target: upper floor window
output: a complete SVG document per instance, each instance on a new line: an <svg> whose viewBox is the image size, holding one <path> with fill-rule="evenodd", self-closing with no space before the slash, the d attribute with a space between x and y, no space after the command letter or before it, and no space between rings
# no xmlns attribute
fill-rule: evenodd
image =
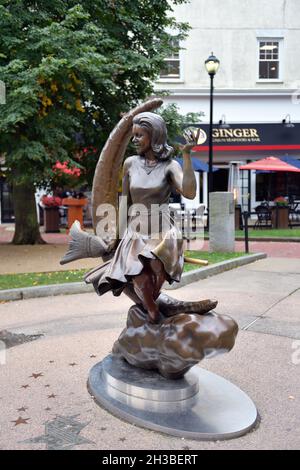
<svg viewBox="0 0 300 470"><path fill-rule="evenodd" d="M160 79L180 79L180 50L179 41L176 37L171 39L171 44L174 49L174 50L170 55L170 56L165 59L164 60L164 64L160 72Z"/></svg>
<svg viewBox="0 0 300 470"><path fill-rule="evenodd" d="M281 41L278 39L267 39L259 40L259 80L281 80L281 68L280 64L281 58Z"/></svg>

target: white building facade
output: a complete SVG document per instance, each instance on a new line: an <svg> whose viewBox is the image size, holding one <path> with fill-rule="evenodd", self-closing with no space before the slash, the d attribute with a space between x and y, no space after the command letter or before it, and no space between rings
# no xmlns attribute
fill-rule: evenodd
<svg viewBox="0 0 300 470"><path fill-rule="evenodd" d="M220 133L219 120L225 120L230 126L229 132L221 133L222 139L214 139L213 163L222 171L213 175L217 185L214 190L227 190L228 170L231 161L247 162L269 156L283 156L287 155L300 159L300 0L192 0L187 4L174 7L174 13L178 21L187 21L191 27L187 39L180 44L180 52L166 60L166 67L156 85L156 90L168 90L171 94L163 101L167 103L176 102L182 113L203 111L205 115L201 125L207 133L209 120L210 79L205 68L204 63L212 51L220 61L220 67L214 79L214 135ZM246 207L250 197L252 209L262 198L262 193L257 186L264 184L262 177L252 172L250 189L245 181L241 202ZM207 202L207 173L201 175L200 200L194 202ZM194 156L208 162L208 142L201 142L202 146L198 146ZM296 197L300 199L300 181L294 178L290 182ZM231 139L233 130L238 135L250 136L256 132L260 139ZM288 128L282 121L286 123L292 122L295 126ZM240 132L240 128L249 130Z"/></svg>

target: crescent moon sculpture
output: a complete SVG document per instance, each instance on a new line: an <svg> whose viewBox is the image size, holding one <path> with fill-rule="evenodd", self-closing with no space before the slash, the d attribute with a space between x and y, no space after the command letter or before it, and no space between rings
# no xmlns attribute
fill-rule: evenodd
<svg viewBox="0 0 300 470"><path fill-rule="evenodd" d="M101 205L108 204L114 207L117 214L118 211L118 203L117 199L118 195L118 180L125 152L130 139L133 119L138 113L153 111L162 105L163 100L159 98L153 98L137 106L123 116L111 133L100 155L96 168L93 181L92 196L93 227L96 235L100 235L97 232L97 226L103 215L97 214L97 210Z"/></svg>
<svg viewBox="0 0 300 470"><path fill-rule="evenodd" d="M116 223L119 217L109 218L112 216L111 212L97 215L97 210L106 205L114 208L114 217L118 212L118 181L123 159L131 134L133 118L140 113L153 110L161 106L163 102L161 98L153 98L140 104L125 114L110 134L101 152L96 168L93 180L92 193L92 210L93 226L95 235L82 231L79 221L75 221L70 230L71 239L69 243L69 248L67 252L60 261L61 266L76 260L90 257L101 258L105 261L109 260L112 256L114 248L112 244L113 239L117 244L117 230ZM97 232L97 226L103 217L108 221L109 227L113 227L113 231L106 231L108 238L104 240Z"/></svg>
<svg viewBox="0 0 300 470"><path fill-rule="evenodd" d="M148 263L139 276L134 275L132 281L128 280L122 288L125 294L133 300L135 304L128 312L127 326L114 345L113 351L115 355L123 357L131 364L137 367L158 369L163 376L173 378L182 377L188 369L205 357L207 351L216 353L232 350L237 332L237 325L231 318L211 312L217 306L217 301L206 299L194 302L177 300L160 291L163 282L167 279L163 270L163 276L157 266L158 257L154 262L156 271L150 271ZM119 176L125 152L131 135L134 117L142 113L150 113L164 102L159 98L154 98L139 105L124 115L111 133L100 155L95 172L92 191L92 203L94 235L81 230L79 223L73 225L70 233L72 238L69 250L61 261L62 264L85 257L101 257L105 262L85 275L85 282L93 284L97 293L99 284L105 272L109 272L119 255L118 249L114 253L114 247L117 243L117 236L118 190ZM154 322L149 322L149 312L143 302L147 298L150 282L154 280L161 284L153 294L153 303L158 314ZM108 225L107 238L103 239L103 232L100 224L101 220ZM190 352L191 329L194 337L193 353ZM172 243L165 247L166 253L173 248ZM140 280L136 291L135 283L138 276ZM115 210L105 212L108 206ZM107 291L106 287L100 295Z"/></svg>

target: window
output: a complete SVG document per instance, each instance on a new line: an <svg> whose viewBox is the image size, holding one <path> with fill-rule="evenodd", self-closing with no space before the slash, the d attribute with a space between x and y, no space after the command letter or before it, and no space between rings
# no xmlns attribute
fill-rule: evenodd
<svg viewBox="0 0 300 470"><path fill-rule="evenodd" d="M263 201L265 200L270 201L274 201L275 197L281 196L285 197L289 195L294 197L297 201L300 197L300 173L290 173L287 180L286 174L283 172L278 172L276 173L266 173L256 174L256 201Z"/></svg>
<svg viewBox="0 0 300 470"><path fill-rule="evenodd" d="M263 40L259 40L259 80L279 80L281 75L280 64L280 46L281 40L265 39Z"/></svg>
<svg viewBox="0 0 300 470"><path fill-rule="evenodd" d="M177 38L173 38L172 40L171 38L171 44L174 49L170 56L165 59L164 60L164 64L160 72L160 79L179 79L180 77L180 52L179 41Z"/></svg>
<svg viewBox="0 0 300 470"><path fill-rule="evenodd" d="M14 222L14 211L13 206L12 187L7 183L5 179L0 177L0 203L1 207L0 222L5 223L10 223Z"/></svg>

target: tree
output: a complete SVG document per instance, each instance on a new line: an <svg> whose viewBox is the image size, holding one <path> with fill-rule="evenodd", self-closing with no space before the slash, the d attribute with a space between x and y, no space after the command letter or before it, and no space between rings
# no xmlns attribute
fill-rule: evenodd
<svg viewBox="0 0 300 470"><path fill-rule="evenodd" d="M205 114L201 111L197 113L191 112L184 115L180 114L178 106L174 103L172 103L158 110L158 114L162 116L166 123L168 131L168 139L170 144L174 147L175 155L181 153L180 147L180 143L184 143L184 138L180 139L185 128L191 125L192 126L201 122L201 118Z"/></svg>
<svg viewBox="0 0 300 470"><path fill-rule="evenodd" d="M1 106L0 129L1 153L5 155L7 174L13 185L13 191L16 225L13 244L41 243L37 221L34 197L36 187L49 184L53 177L53 167L57 161L69 161L71 166L81 166L75 155L82 154L82 147L101 148L121 114L152 93L153 85L165 58L173 49L170 30L180 39L184 37L189 25L176 22L172 16L172 9L169 0L0 0L0 79L6 83L6 105ZM174 0L173 4L184 3L188 0ZM97 155L91 153L95 163Z"/></svg>

